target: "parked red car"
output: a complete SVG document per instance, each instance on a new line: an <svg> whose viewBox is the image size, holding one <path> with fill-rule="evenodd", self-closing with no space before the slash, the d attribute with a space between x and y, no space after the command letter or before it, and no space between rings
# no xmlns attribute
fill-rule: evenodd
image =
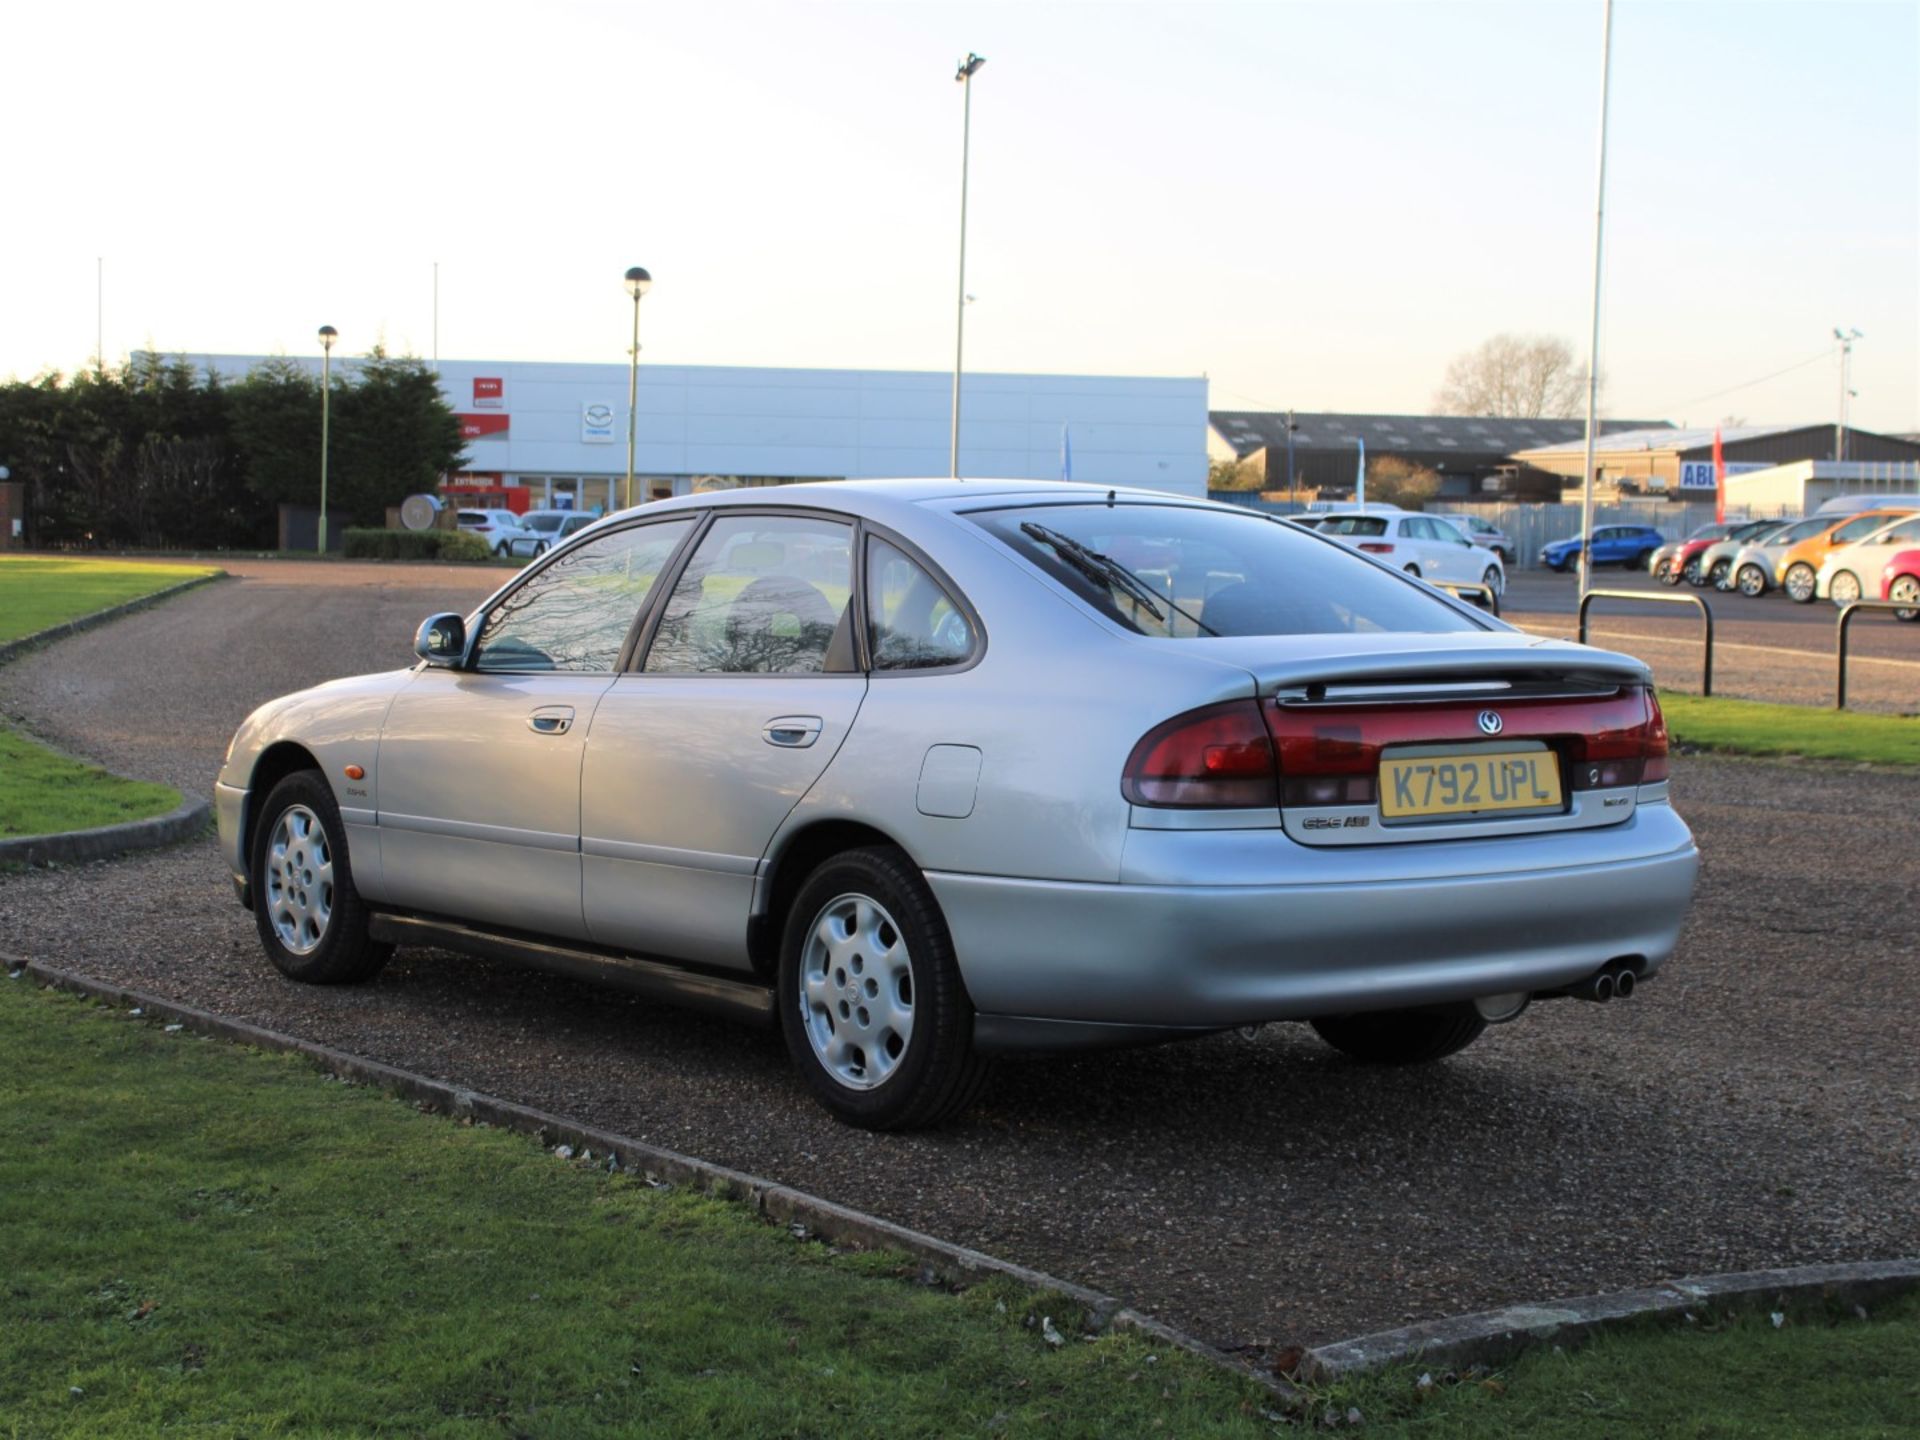
<svg viewBox="0 0 1920 1440"><path fill-rule="evenodd" d="M1896 552L1883 567L1879 599L1896 602L1914 602L1916 608L1895 611L1897 620L1911 622L1920 618L1920 548Z"/></svg>

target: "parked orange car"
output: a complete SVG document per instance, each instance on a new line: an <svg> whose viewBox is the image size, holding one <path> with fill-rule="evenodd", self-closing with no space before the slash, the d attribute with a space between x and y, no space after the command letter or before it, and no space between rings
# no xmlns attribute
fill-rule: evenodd
<svg viewBox="0 0 1920 1440"><path fill-rule="evenodd" d="M1777 563L1775 579L1791 599L1799 603L1811 603L1816 597L1816 582L1820 565L1832 549L1860 540L1892 521L1913 513L1916 507L1909 505L1890 505L1846 515L1835 515L1833 526L1819 534L1805 538L1785 551Z"/></svg>

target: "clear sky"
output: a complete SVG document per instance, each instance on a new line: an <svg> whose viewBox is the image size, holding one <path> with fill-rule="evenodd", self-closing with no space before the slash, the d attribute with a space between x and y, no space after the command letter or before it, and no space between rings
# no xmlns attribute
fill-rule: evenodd
<svg viewBox="0 0 1920 1440"><path fill-rule="evenodd" d="M953 66L969 48L989 57L974 83L967 362L970 369L1210 376L1213 408L1425 410L1451 357L1497 331L1544 332L1586 347L1599 83L1600 0L1527 3L836 3L832 0L582 3L64 4L0 6L8 142L0 236L0 376L82 365L95 349L96 257L105 257L105 351L310 352L320 323L336 325L344 348L433 349L433 263L440 266L439 351L443 357L624 362L630 311L619 276L637 262L656 276L643 310L644 362L941 369L952 365L961 107ZM1857 327L1855 424L1920 431L1920 8L1911 0L1707 4L1620 0L1616 8L1602 369L1607 413L1695 422L1830 420L1838 403L1832 327Z"/></svg>

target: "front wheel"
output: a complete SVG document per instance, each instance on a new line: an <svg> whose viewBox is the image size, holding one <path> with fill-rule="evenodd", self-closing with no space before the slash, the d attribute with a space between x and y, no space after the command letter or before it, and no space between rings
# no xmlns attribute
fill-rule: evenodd
<svg viewBox="0 0 1920 1440"><path fill-rule="evenodd" d="M935 1126L961 1112L983 1088L990 1066L971 1047L973 1010L960 975L951 939L929 886L902 852L878 847L847 852L825 862L808 877L790 909L782 948L777 1000L788 1052L818 1099L840 1120L866 1129L899 1130Z"/></svg>
<svg viewBox="0 0 1920 1440"><path fill-rule="evenodd" d="M1684 576L1674 565L1671 557L1661 561L1659 567L1653 572L1656 579L1661 583L1670 587L1677 587L1681 582Z"/></svg>
<svg viewBox="0 0 1920 1440"><path fill-rule="evenodd" d="M1459 1052L1478 1038L1488 1025L1471 1003L1455 1005L1322 1017L1309 1022L1322 1039L1348 1056L1365 1063L1393 1065L1429 1063Z"/></svg>
<svg viewBox="0 0 1920 1440"><path fill-rule="evenodd" d="M354 886L342 819L331 790L320 772L308 770L287 776L270 792L253 839L250 878L257 929L269 959L288 978L310 984L346 984L370 980L389 960L394 946L373 941L369 932L369 913Z"/></svg>
<svg viewBox="0 0 1920 1440"><path fill-rule="evenodd" d="M1492 593L1494 598L1497 602L1504 594L1504 572L1497 567L1488 566L1481 578L1481 584Z"/></svg>
<svg viewBox="0 0 1920 1440"><path fill-rule="evenodd" d="M1634 570L1650 570L1654 551L1650 549L1639 553L1629 562L1627 568Z"/></svg>
<svg viewBox="0 0 1920 1440"><path fill-rule="evenodd" d="M1702 569L1700 556L1696 556L1689 559L1683 567L1682 576L1689 585L1695 588L1703 587L1708 581Z"/></svg>
<svg viewBox="0 0 1920 1440"><path fill-rule="evenodd" d="M1715 588L1722 591L1732 589L1729 574L1732 561L1724 559L1715 561L1708 571L1707 580Z"/></svg>
<svg viewBox="0 0 1920 1440"><path fill-rule="evenodd" d="M1902 575L1895 578L1888 588L1887 597L1890 601L1905 605L1910 604L1916 607L1894 611L1897 621L1912 622L1920 618L1920 576Z"/></svg>
<svg viewBox="0 0 1920 1440"><path fill-rule="evenodd" d="M1829 597L1836 606L1845 606L1860 600L1862 593L1862 588L1859 580L1852 572L1843 570L1834 574L1829 584Z"/></svg>
<svg viewBox="0 0 1920 1440"><path fill-rule="evenodd" d="M1787 572L1782 581L1782 587L1790 599L1801 604L1811 603L1816 597L1816 571L1804 562L1796 562Z"/></svg>
<svg viewBox="0 0 1920 1440"><path fill-rule="evenodd" d="M1751 563L1741 567L1735 578L1735 585L1741 594L1750 598L1757 598L1765 593L1767 586L1766 573L1761 566Z"/></svg>

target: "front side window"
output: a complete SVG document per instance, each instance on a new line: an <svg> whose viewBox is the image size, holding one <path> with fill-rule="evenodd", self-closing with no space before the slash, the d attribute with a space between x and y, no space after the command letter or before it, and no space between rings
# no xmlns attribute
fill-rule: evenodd
<svg viewBox="0 0 1920 1440"><path fill-rule="evenodd" d="M1864 538L1890 522L1890 517L1884 514L1870 514L1856 519L1842 526L1832 534L1832 541L1836 546L1850 543Z"/></svg>
<svg viewBox="0 0 1920 1440"><path fill-rule="evenodd" d="M1160 638L1389 632L1416 633L1470 632L1488 629L1429 589L1373 564L1344 546L1264 518L1174 504L1028 506L972 513L967 517L1028 560L1097 612L1140 634ZM1341 519L1383 526L1382 518L1352 516Z"/></svg>
<svg viewBox="0 0 1920 1440"><path fill-rule="evenodd" d="M582 544L532 574L488 613L475 647L474 667L486 672L605 672L613 670L628 632L659 575L694 523L691 518L631 527Z"/></svg>
<svg viewBox="0 0 1920 1440"><path fill-rule="evenodd" d="M867 596L872 642L872 666L877 671L926 669L963 663L972 651L972 628L965 614L947 592L919 563L894 546L876 537L868 541Z"/></svg>
<svg viewBox="0 0 1920 1440"><path fill-rule="evenodd" d="M666 605L643 668L650 674L795 674L855 670L850 604L852 589L852 526L829 518L741 515L716 518L688 563Z"/></svg>

